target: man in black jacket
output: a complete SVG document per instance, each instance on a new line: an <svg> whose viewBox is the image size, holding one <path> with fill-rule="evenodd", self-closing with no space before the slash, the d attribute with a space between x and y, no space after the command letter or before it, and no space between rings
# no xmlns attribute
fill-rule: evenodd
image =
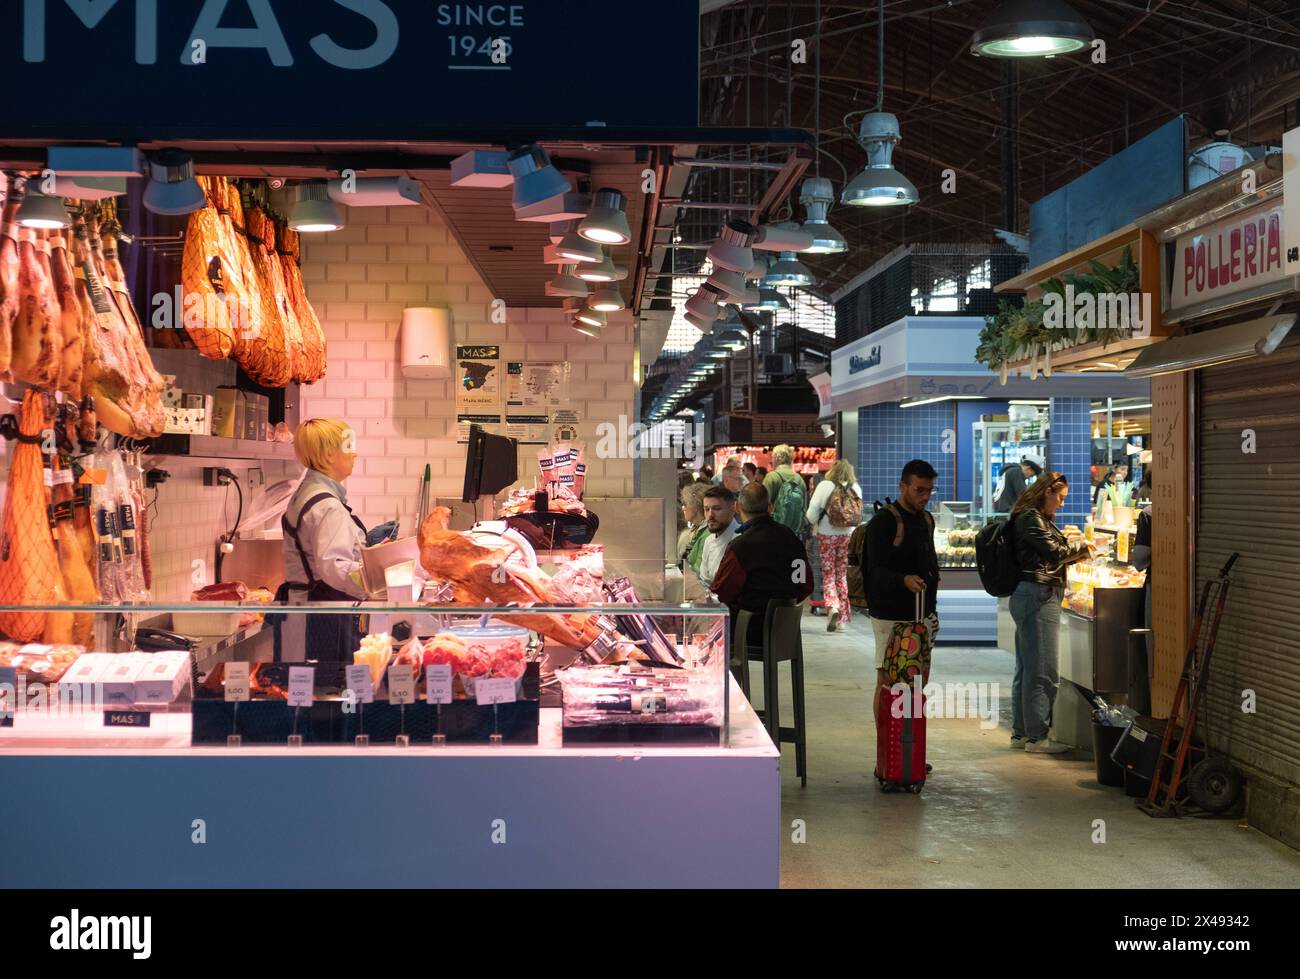
<svg viewBox="0 0 1300 979"><path fill-rule="evenodd" d="M731 610L733 626L737 610L745 609L753 613L747 642L751 645L761 645L763 623L768 601L773 598L801 602L811 594L813 585L807 554L803 543L796 534L773 519L768 493L760 481L744 486L739 495L740 510L744 521L728 546L710 588Z"/></svg>
<svg viewBox="0 0 1300 979"><path fill-rule="evenodd" d="M876 512L866 529L866 591L875 640L876 697L894 681L883 670L884 658L895 626L917 621L917 595L921 596L921 617L931 623L931 637L938 631L936 600L940 576L933 538L934 520L926 509L937 473L929 463L919 459L908 462L902 470L896 502Z"/></svg>

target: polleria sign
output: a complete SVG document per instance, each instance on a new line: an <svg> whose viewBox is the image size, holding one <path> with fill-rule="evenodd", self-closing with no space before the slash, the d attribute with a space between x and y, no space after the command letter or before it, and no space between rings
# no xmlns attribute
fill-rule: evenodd
<svg viewBox="0 0 1300 979"><path fill-rule="evenodd" d="M592 120L616 126L694 127L697 118L698 8L697 0L668 0L656 6L655 21L663 27L657 45L591 45L582 59L555 56L572 47L574 24L599 23L608 38L635 36L643 6L597 0L518 0L508 3L443 3L422 0L10 0L21 12L21 29L0 33L0 79L42 93L41 104L6 112L0 137L143 139L355 136L361 138L409 138L451 126L474 131L528 123L539 128L585 127ZM84 93L90 69L113 79L116 98L111 113ZM599 87L588 84L592 76L606 79Z"/></svg>

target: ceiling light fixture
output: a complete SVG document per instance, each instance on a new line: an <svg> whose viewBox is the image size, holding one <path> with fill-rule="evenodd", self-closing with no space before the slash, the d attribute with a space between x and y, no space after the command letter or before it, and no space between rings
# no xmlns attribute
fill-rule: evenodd
<svg viewBox="0 0 1300 979"><path fill-rule="evenodd" d="M754 256L750 246L756 229L747 222L739 220L730 220L723 228L719 237L709 248L707 255L714 268L743 273L748 273L754 266Z"/></svg>
<svg viewBox="0 0 1300 979"><path fill-rule="evenodd" d="M604 255L602 259L597 262L579 265L574 272L578 277L589 282L608 282L615 281L618 273L608 255ZM598 250L600 250L600 246L594 245Z"/></svg>
<svg viewBox="0 0 1300 979"><path fill-rule="evenodd" d="M576 231L570 231L564 235L561 241L556 244L556 255L570 262L594 264L607 261L602 248L599 244L582 238Z"/></svg>
<svg viewBox="0 0 1300 979"><path fill-rule="evenodd" d="M143 205L154 213L177 216L189 214L201 209L206 205L206 196L194 176L192 156L179 150L161 150L149 158L149 170L150 180L143 196Z"/></svg>
<svg viewBox="0 0 1300 979"><path fill-rule="evenodd" d="M588 307L597 311L606 313L626 309L626 303L618 290L611 288L604 288L593 293L588 300Z"/></svg>
<svg viewBox="0 0 1300 979"><path fill-rule="evenodd" d="M758 228L752 244L752 248L768 251L793 251L798 252L808 250L814 243L813 236L794 222L790 221L771 225L763 225Z"/></svg>
<svg viewBox="0 0 1300 979"><path fill-rule="evenodd" d="M804 206L806 215L802 230L811 234L813 242L804 252L811 254L837 254L847 251L848 245L845 239L827 220L827 214L835 199L832 184L828 178L812 177L803 182L800 195L800 203Z"/></svg>
<svg viewBox="0 0 1300 979"><path fill-rule="evenodd" d="M291 229L303 233L322 233L340 230L346 225L340 206L330 198L327 180L310 180L301 184L298 189L298 199L291 207L289 224Z"/></svg>
<svg viewBox="0 0 1300 979"><path fill-rule="evenodd" d="M564 265L559 268L554 279L547 282L544 289L546 295L556 297L570 297L587 298L589 289L586 283L573 274L574 266Z"/></svg>
<svg viewBox="0 0 1300 979"><path fill-rule="evenodd" d="M68 227L70 223L65 202L62 198L49 196L34 191L28 190L22 199L16 214L16 221L23 227L33 229L54 230Z"/></svg>
<svg viewBox="0 0 1300 979"><path fill-rule="evenodd" d="M631 241L631 235L626 215L626 198L620 191L610 188L603 188L596 191L593 197L591 210L578 226L577 231L584 239L606 245L623 245Z"/></svg>
<svg viewBox="0 0 1300 979"><path fill-rule="evenodd" d="M897 116L883 111L885 84L884 74L885 52L884 29L885 21L884 0L880 0L878 8L878 94L874 109L862 117L857 140L867 154L868 160L866 168L845 187L840 198L843 204L855 206L889 206L914 204L919 200L919 195L914 185L895 169L892 163L893 148L902 140Z"/></svg>
<svg viewBox="0 0 1300 979"><path fill-rule="evenodd" d="M785 286L804 287L811 286L814 282L814 276L797 258L795 252L783 252L778 260L761 280L762 286L769 287Z"/></svg>
<svg viewBox="0 0 1300 979"><path fill-rule="evenodd" d="M973 55L1006 58L1050 57L1082 50L1091 44L1095 36L1089 23L1064 0L1005 0L996 7L971 38L970 50Z"/></svg>
<svg viewBox="0 0 1300 979"><path fill-rule="evenodd" d="M777 289L769 287L762 287L759 291L759 302L750 304L745 304L744 308L757 311L789 309L791 304Z"/></svg>
<svg viewBox="0 0 1300 979"><path fill-rule="evenodd" d="M518 149L507 158L507 168L513 177L512 205L516 211L544 203L572 191L570 183L552 164L545 150L537 144L529 144Z"/></svg>

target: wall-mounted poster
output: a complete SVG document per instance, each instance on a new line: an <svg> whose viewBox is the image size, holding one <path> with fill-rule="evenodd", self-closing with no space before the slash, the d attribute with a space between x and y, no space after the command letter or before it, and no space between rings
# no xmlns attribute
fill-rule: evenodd
<svg viewBox="0 0 1300 979"><path fill-rule="evenodd" d="M549 427L555 422L555 414L568 400L570 368L568 362L507 362L505 408L506 434L523 442L545 444L549 439Z"/></svg>
<svg viewBox="0 0 1300 979"><path fill-rule="evenodd" d="M458 436L463 441L468 438L468 426L472 423L488 426L501 425L502 394L503 388L499 345L457 345L454 369L455 387L455 404L458 426Z"/></svg>

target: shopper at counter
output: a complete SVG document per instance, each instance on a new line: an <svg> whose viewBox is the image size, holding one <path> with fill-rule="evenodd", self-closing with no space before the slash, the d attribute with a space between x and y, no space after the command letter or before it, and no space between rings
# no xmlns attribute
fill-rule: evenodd
<svg viewBox="0 0 1300 979"><path fill-rule="evenodd" d="M1032 753L1058 754L1069 750L1069 746L1047 737L1059 682L1058 659L1059 628L1066 565L1090 558L1096 550L1084 540L1070 545L1053 520L1069 494L1068 480L1059 472L1044 473L1020 498L1012 513L1012 533L1021 579L1010 599L1010 611L1015 624L1015 664L1012 687L1012 727L1011 746Z"/></svg>
<svg viewBox="0 0 1300 979"><path fill-rule="evenodd" d="M802 477L793 468L794 451L788 444L776 445L772 452L773 470L764 477L763 484L771 503L774 520L797 534L803 534L808 497L807 488Z"/></svg>
<svg viewBox="0 0 1300 979"><path fill-rule="evenodd" d="M680 490L681 509L687 525L678 538L677 556L680 564L688 565L698 576L703 548L708 532L704 509L704 497L708 488L703 482L691 482Z"/></svg>
<svg viewBox="0 0 1300 979"><path fill-rule="evenodd" d="M1026 464L1009 463L1003 467L994 496L994 509L995 513L1009 514L1020 496L1025 491L1027 483Z"/></svg>
<svg viewBox="0 0 1300 979"><path fill-rule="evenodd" d="M714 480L715 485L725 486L733 495L738 494L745 482L741 456L732 454L726 461L723 468Z"/></svg>
<svg viewBox="0 0 1300 979"><path fill-rule="evenodd" d="M336 419L318 418L302 422L297 431L294 444L296 458L308 470L288 505L282 521L284 565L287 578L276 593L276 601L351 601L367 597L361 581L361 553L368 531L347 505L344 481L352 474L356 459L348 425ZM307 659L349 662L361 639L356 616L325 614L306 616Z"/></svg>
<svg viewBox="0 0 1300 979"><path fill-rule="evenodd" d="M817 532L824 595L828 611L827 632L842 631L851 618L847 578L849 541L862 515L862 493L851 464L844 458L834 463L824 478L815 488L806 515L807 519Z"/></svg>
<svg viewBox="0 0 1300 979"><path fill-rule="evenodd" d="M875 642L874 657L877 679L872 716L879 718L877 698L895 681L885 671L885 657L896 629L916 622L917 594L921 595L921 615L930 627L927 631L931 645L938 631L937 596L940 574L934 544L934 520L926 509L938 474L927 461L917 459L908 462L902 469L896 502L877 511L866 527L866 589ZM929 649L922 656L928 663Z"/></svg>
<svg viewBox="0 0 1300 979"><path fill-rule="evenodd" d="M743 522L725 551L717 573L712 582L712 589L720 601L730 608L734 626L735 615L741 608L752 612L748 636L749 645L761 646L763 624L768 602L773 599L802 602L812 594L813 586L806 550L798 536L773 520L768 493L761 483L753 483L742 489L739 500Z"/></svg>
<svg viewBox="0 0 1300 979"><path fill-rule="evenodd" d="M703 494L703 509L707 531L704 538L699 566L697 570L702 582L711 582L716 574L727 546L735 536L738 526L735 513L736 495L724 485L709 487Z"/></svg>

